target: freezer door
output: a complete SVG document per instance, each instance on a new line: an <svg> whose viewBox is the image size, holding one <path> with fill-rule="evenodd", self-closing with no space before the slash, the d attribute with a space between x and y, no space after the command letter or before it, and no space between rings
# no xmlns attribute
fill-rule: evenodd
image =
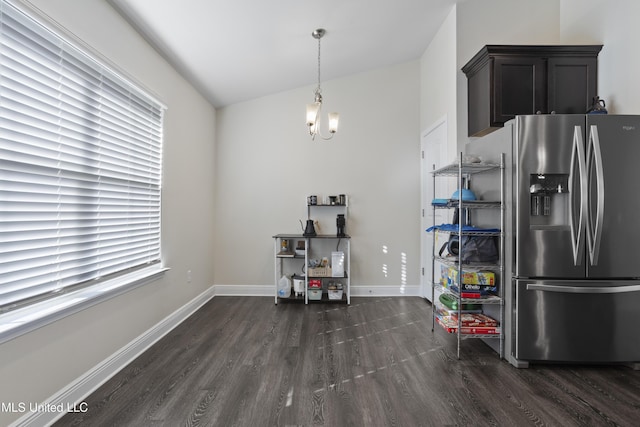
<svg viewBox="0 0 640 427"><path fill-rule="evenodd" d="M610 115L588 115L586 127L587 155L586 162L589 186L587 231L587 270L590 278L633 278L640 277L640 262L638 262L638 247L640 240L640 201L637 176L640 166L640 116Z"/></svg>
<svg viewBox="0 0 640 427"><path fill-rule="evenodd" d="M517 277L548 277L581 278L586 276L586 266L584 261L585 223L584 219L586 200L584 177L584 136L585 115L535 115L531 116L519 116L515 118L514 161L515 178L513 187L516 210L514 228L516 232L516 246L514 272Z"/></svg>
<svg viewBox="0 0 640 427"><path fill-rule="evenodd" d="M516 334L515 359L530 361L585 362L601 363L634 362L640 361L640 342L638 335L637 326L640 322L640 281L596 282L573 280L575 281L516 281L516 308L515 312Z"/></svg>

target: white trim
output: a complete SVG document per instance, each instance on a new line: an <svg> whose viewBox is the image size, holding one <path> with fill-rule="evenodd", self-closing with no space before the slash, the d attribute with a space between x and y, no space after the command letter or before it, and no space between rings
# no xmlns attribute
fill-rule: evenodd
<svg viewBox="0 0 640 427"><path fill-rule="evenodd" d="M268 296L275 297L275 285L214 285L216 296Z"/></svg>
<svg viewBox="0 0 640 427"><path fill-rule="evenodd" d="M8 341L68 316L144 285L157 279L170 269L157 265L156 265L91 286L21 308L0 315L0 344Z"/></svg>
<svg viewBox="0 0 640 427"><path fill-rule="evenodd" d="M211 287L183 306L178 309L154 326L87 372L49 398L41 406L45 408L62 408L62 411L49 411L29 412L10 425L10 427L51 425L58 419L65 415L67 411L82 403L82 400L88 396L177 326L199 309L206 303L214 297L214 287Z"/></svg>
<svg viewBox="0 0 640 427"><path fill-rule="evenodd" d="M421 138L423 138L433 131L441 125L443 124L447 124L447 118L448 120L447 114L445 114L435 121L427 128L421 133Z"/></svg>
<svg viewBox="0 0 640 427"><path fill-rule="evenodd" d="M405 296L422 296L420 290L420 285L407 285L387 286L365 285L355 286L351 285L351 297L390 296L396 297ZM275 297L275 285L215 285L215 296L264 296Z"/></svg>
<svg viewBox="0 0 640 427"><path fill-rule="evenodd" d="M431 204L433 198L446 193L442 193L443 187L448 185L442 181L435 182L432 173L432 167L444 166L447 162L448 142L448 128L447 115L445 114L422 133L420 143L421 154L420 165L420 193L421 197L420 226L418 230L420 234L420 257L421 261L420 270L421 295L431 302L432 292L433 274L438 274L432 268L433 243L434 235L424 231L436 221L442 221L447 214L440 210L434 211ZM436 194L432 194L434 189Z"/></svg>
<svg viewBox="0 0 640 427"><path fill-rule="evenodd" d="M418 296L422 296L420 291L421 289L420 285L400 285L396 286L352 286L351 291L351 297L395 297Z"/></svg>

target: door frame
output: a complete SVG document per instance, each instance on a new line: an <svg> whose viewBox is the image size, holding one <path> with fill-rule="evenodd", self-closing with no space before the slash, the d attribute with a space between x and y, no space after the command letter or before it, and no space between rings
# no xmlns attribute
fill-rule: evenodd
<svg viewBox="0 0 640 427"><path fill-rule="evenodd" d="M420 246L420 295L430 301L432 297L432 285L433 281L432 268L433 242L434 234L424 231L433 224L433 213L431 202L433 198L434 180L432 173L433 169L447 164L448 146L448 122L446 114L421 133L421 151L420 155L421 169L421 179ZM444 180L438 181L444 184Z"/></svg>

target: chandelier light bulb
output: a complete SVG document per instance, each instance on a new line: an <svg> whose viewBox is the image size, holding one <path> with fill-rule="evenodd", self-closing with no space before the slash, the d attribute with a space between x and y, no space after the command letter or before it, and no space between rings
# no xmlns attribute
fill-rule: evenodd
<svg viewBox="0 0 640 427"><path fill-rule="evenodd" d="M307 122L307 126L311 127L315 126L320 106L320 104L318 103L314 103L310 104L307 104L306 111Z"/></svg>
<svg viewBox="0 0 640 427"><path fill-rule="evenodd" d="M332 135L333 134L337 132L339 119L339 115L337 112L333 112L328 114L329 126L329 131Z"/></svg>

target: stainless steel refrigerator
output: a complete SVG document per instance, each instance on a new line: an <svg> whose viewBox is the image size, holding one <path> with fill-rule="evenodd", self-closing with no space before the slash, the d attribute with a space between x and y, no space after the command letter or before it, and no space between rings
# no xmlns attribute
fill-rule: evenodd
<svg viewBox="0 0 640 427"><path fill-rule="evenodd" d="M507 214L513 218L512 305L512 355L518 360L528 362L542 361L600 363L640 362L640 178L640 116L608 115L536 115L516 117L512 127L511 183L513 202Z"/></svg>

